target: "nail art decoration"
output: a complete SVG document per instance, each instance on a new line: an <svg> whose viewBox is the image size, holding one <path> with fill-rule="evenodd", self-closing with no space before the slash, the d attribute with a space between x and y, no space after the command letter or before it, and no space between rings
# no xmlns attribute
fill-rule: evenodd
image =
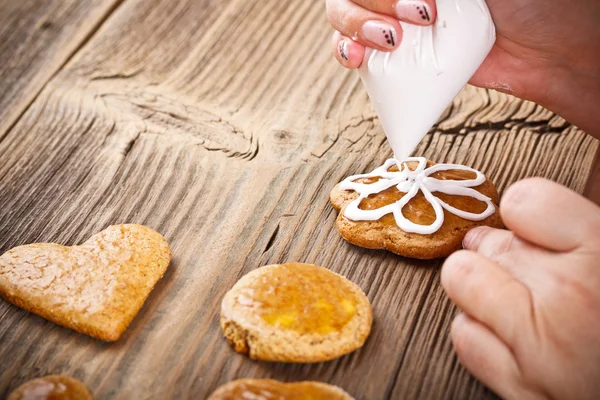
<svg viewBox="0 0 600 400"><path fill-rule="evenodd" d="M382 47L391 49L395 47L397 43L397 34L394 28L389 24L378 21L367 21L363 26L362 32L365 39L369 41Z"/></svg>
<svg viewBox="0 0 600 400"><path fill-rule="evenodd" d="M419 23L430 22L432 17L432 13L427 4L421 1L401 0L396 3L395 7L397 16L401 19L404 20L419 24Z"/></svg>
<svg viewBox="0 0 600 400"><path fill-rule="evenodd" d="M345 40L341 40L338 45L338 50L341 57L343 59L347 61L349 60L349 46L347 41Z"/></svg>
<svg viewBox="0 0 600 400"><path fill-rule="evenodd" d="M423 6L416 6L417 9L420 15L423 20L430 21L430 16L426 6L422 5Z"/></svg>
<svg viewBox="0 0 600 400"><path fill-rule="evenodd" d="M395 46L394 31L391 29L382 29L382 31L386 40L386 42L388 45Z"/></svg>

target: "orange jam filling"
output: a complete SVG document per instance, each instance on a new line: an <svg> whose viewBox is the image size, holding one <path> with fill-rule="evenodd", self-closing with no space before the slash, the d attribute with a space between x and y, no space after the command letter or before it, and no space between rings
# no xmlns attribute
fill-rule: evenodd
<svg viewBox="0 0 600 400"><path fill-rule="evenodd" d="M343 395L327 390L315 387L307 382L291 383L283 383L271 380L259 380L257 381L249 381L241 383L230 389L219 393L219 396L213 396L212 400L227 400L250 399L267 399L290 400L342 400L346 398Z"/></svg>
<svg viewBox="0 0 600 400"><path fill-rule="evenodd" d="M26 383L14 391L8 398L8 400L91 400L92 397L82 383L72 378L61 376L48 376L41 378L35 379Z"/></svg>
<svg viewBox="0 0 600 400"><path fill-rule="evenodd" d="M260 286L246 289L239 303L250 307L269 325L303 334L315 333L326 334L340 331L356 314L357 301L353 293L349 291L340 277L319 267L304 264L290 263L281 265L269 271L260 281Z"/></svg>

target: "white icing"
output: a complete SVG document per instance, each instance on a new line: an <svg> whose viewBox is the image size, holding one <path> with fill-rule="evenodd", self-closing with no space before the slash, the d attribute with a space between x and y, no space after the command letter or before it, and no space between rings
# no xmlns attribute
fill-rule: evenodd
<svg viewBox="0 0 600 400"><path fill-rule="evenodd" d="M437 0L437 20L433 26L419 26L402 22L403 36L400 46L392 53L367 49L360 73L393 151L395 159L402 160L409 156L462 88L474 74L488 54L495 42L495 29L490 13L484 0Z"/></svg>
<svg viewBox="0 0 600 400"><path fill-rule="evenodd" d="M436 164L426 169L427 160L422 157L413 157L398 165L399 171L391 172L387 170L398 162L394 159L388 159L386 163L367 174L350 176L340 183L340 189L345 190L352 190L359 194L358 198L349 203L344 210L344 217L354 221L375 221L390 213L394 215L396 223L400 229L406 232L422 234L431 234L435 232L443 225L444 219L443 209L466 220L480 221L494 214L495 207L491 199L472 188L483 184L486 180L485 176L479 171L462 165L452 164ZM436 212L436 220L430 225L424 225L413 223L402 215L402 209L420 190ZM478 214L457 209L432 194L434 192L471 197L487 204L486 210ZM362 201L370 195L379 193L394 186L401 192L406 194L396 202L377 209L365 210L359 208ZM473 179L461 180L439 180L429 176L436 172L458 170L473 172L477 176ZM380 177L377 182L369 184L357 183L358 179ZM418 162L416 169L411 171L405 162Z"/></svg>

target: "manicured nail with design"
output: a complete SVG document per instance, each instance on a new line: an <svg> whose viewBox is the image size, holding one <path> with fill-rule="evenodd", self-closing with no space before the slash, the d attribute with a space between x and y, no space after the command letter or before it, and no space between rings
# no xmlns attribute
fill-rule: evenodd
<svg viewBox="0 0 600 400"><path fill-rule="evenodd" d="M340 56L343 60L348 61L349 59L349 44L346 39L340 40L340 41L338 45L338 49Z"/></svg>
<svg viewBox="0 0 600 400"><path fill-rule="evenodd" d="M392 26L380 21L367 21L362 28L362 32L365 39L384 48L388 48L391 49L396 47L397 41L397 35L396 31Z"/></svg>
<svg viewBox="0 0 600 400"><path fill-rule="evenodd" d="M432 17L432 13L429 7L425 2L416 0L400 0L396 4L395 8L398 18L417 24L425 24L430 22Z"/></svg>

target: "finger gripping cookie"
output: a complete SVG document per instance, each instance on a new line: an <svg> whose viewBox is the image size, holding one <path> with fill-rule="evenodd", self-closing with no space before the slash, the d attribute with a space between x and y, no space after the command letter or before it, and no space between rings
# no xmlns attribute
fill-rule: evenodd
<svg viewBox="0 0 600 400"><path fill-rule="evenodd" d="M425 259L444 257L461 248L463 238L470 229L483 225L499 228L503 227L498 208L498 194L492 182L480 172L462 165L450 164L436 164L418 156L400 164L392 158L369 174L352 176L335 186L330 195L331 204L339 213L336 223L338 230L344 239L353 244L370 249L385 249L406 257Z"/></svg>
<svg viewBox="0 0 600 400"><path fill-rule="evenodd" d="M69 247L50 243L33 244L17 247L0 256L0 295L11 303L60 325L105 341L115 341L120 337L139 310L157 282L163 275L169 264L171 256L168 243L159 233L141 225L115 225L97 234L81 245Z"/></svg>
<svg viewBox="0 0 600 400"><path fill-rule="evenodd" d="M350 395L338 387L331 385L318 382L307 381L303 382L284 383L273 380L263 379L243 379L231 382L219 388L210 396L208 400L237 400L260 399L297 400L354 400Z"/></svg>
<svg viewBox="0 0 600 400"><path fill-rule="evenodd" d="M362 346L370 332L372 321L372 313L369 301L359 287L343 277L324 268L309 264L290 263L262 267L241 278L223 298L221 313L221 326L225 336L237 352L248 354L251 358L272 361L307 363L331 360L353 351Z"/></svg>

